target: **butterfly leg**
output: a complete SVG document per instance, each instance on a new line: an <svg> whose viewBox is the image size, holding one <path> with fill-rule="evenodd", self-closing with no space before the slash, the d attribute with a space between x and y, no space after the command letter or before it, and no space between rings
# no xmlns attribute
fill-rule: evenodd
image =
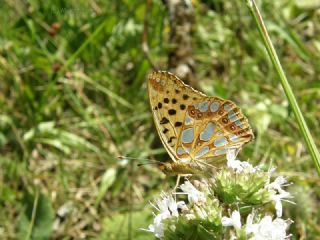
<svg viewBox="0 0 320 240"><path fill-rule="evenodd" d="M174 189L173 187L173 192L175 192L177 188L178 187L180 182L181 176L182 175L178 174L177 177L176 183Z"/></svg>

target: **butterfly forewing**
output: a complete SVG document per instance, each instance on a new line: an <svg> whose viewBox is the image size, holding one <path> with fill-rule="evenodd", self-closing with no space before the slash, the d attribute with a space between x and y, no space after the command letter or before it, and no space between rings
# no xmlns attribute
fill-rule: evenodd
<svg viewBox="0 0 320 240"><path fill-rule="evenodd" d="M185 116L186 115L188 106L193 102L207 97L200 92L192 91L190 87L186 85L174 75L167 72L155 72L149 75L148 86L149 97L154 119L161 141L174 161L180 160L182 157L177 155L177 145L179 141L181 130L184 126ZM189 159L189 156L184 156L184 158Z"/></svg>
<svg viewBox="0 0 320 240"><path fill-rule="evenodd" d="M148 84L149 97L155 123L161 140L173 161L181 162L185 162L193 160L199 160L208 161L210 158L210 163L214 164L214 160L226 154L227 150L231 148L240 150L243 144L250 141L254 136L246 118L241 111L233 102L216 97L209 97L185 84L173 74L166 72L154 72L149 75Z"/></svg>

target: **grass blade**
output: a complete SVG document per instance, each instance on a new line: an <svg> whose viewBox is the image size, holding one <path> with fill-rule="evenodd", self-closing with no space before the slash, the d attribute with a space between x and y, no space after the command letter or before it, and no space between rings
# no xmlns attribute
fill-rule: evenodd
<svg viewBox="0 0 320 240"><path fill-rule="evenodd" d="M250 11L254 18L270 58L278 74L283 88L292 109L296 118L301 132L306 143L308 149L316 167L317 171L320 177L320 155L318 150L307 125L295 97L290 85L287 79L283 69L276 52L270 38L262 17L258 8L254 0L247 0L247 4L250 10Z"/></svg>

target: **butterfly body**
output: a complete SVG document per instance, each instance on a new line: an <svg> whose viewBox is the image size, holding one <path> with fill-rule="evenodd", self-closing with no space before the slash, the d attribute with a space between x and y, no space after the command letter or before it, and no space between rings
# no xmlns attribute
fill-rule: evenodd
<svg viewBox="0 0 320 240"><path fill-rule="evenodd" d="M199 175L203 173L203 169L199 169L199 166L198 166L191 162L187 163L182 163L170 161L169 161L160 165L160 170L162 170L165 174L170 175L191 175L189 174L195 175Z"/></svg>
<svg viewBox="0 0 320 240"><path fill-rule="evenodd" d="M234 149L238 152L244 144L248 142L254 137L248 121L239 108L232 101L226 100L216 97L209 97L185 84L176 76L168 72L158 71L150 74L148 80L148 92L154 120L157 129L161 140L172 160L161 167L167 172L182 174L203 172L210 167L217 168L225 163L225 154L230 149Z"/></svg>

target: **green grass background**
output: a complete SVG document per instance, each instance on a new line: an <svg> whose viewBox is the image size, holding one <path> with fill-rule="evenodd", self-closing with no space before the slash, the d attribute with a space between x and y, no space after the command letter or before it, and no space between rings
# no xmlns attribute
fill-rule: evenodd
<svg viewBox="0 0 320 240"><path fill-rule="evenodd" d="M146 4L143 0L102 1L98 0L42 1L2 0L0 13L0 239L153 239L152 235L138 229L147 227L152 220L150 201L174 184L175 179L166 177L152 165L137 167L138 160L119 160L116 156L127 155L132 157L165 160L169 158L164 149L159 143L149 107L146 86L146 76L151 69L150 64L141 49L144 17ZM254 22L244 1L194 0L195 18L193 42L197 78L202 89L205 93L233 100L241 107L249 119L256 136L255 141L245 146L239 158L255 164L264 164L266 170L270 165L277 166L277 173L285 176L293 183L289 188L295 199L296 205L285 204L285 217L295 221L290 230L294 239L320 239L319 179L310 156L306 149L296 121L285 97L276 73L267 55ZM316 0L289 0L269 1L258 1L270 34L305 118L319 148L320 142L320 5ZM169 29L168 14L161 1L153 0L148 19L150 52L152 59L160 69L165 70L170 44L168 40ZM54 32L53 23L58 23L61 27Z"/></svg>

